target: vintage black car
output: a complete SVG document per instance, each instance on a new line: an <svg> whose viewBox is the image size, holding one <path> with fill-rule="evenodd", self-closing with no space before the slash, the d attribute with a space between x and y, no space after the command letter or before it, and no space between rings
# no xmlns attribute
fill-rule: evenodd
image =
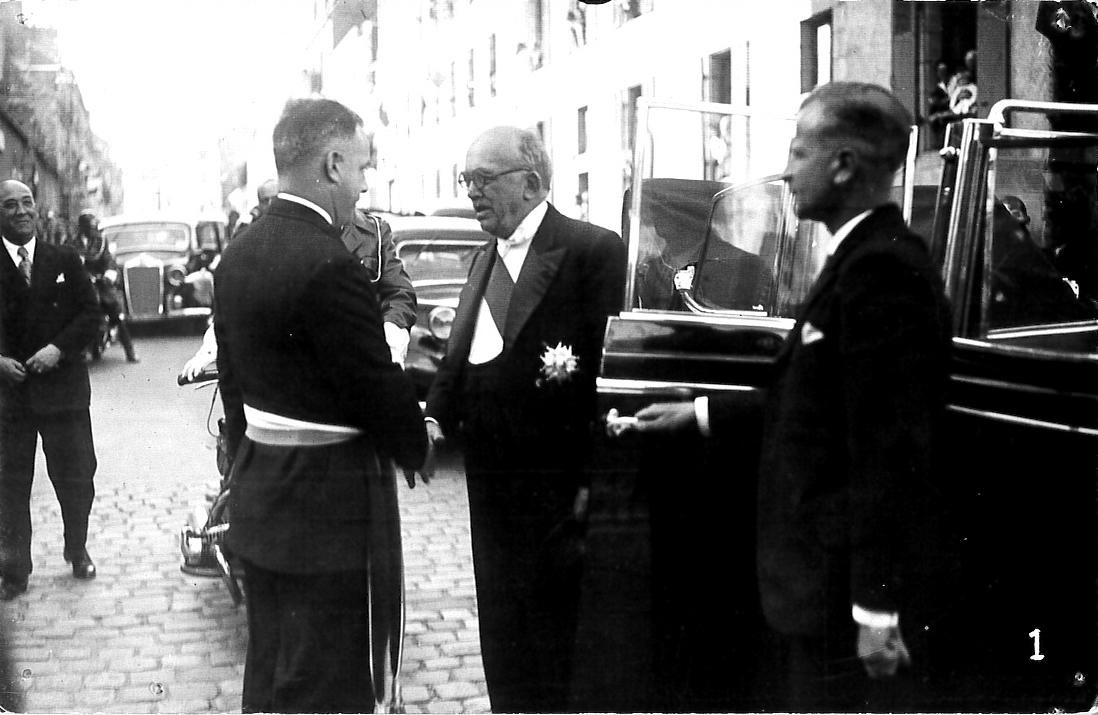
<svg viewBox="0 0 1098 715"><path fill-rule="evenodd" d="M402 261L416 291L418 307L416 324L411 330L411 337L405 369L414 380L419 398L424 400L445 351L460 292L466 280L474 251L491 238L475 220L455 217L393 217L386 218L392 229L397 255Z"/></svg>
<svg viewBox="0 0 1098 715"><path fill-rule="evenodd" d="M1098 108L1013 102L995 105L988 120L970 119L951 127L949 148L918 157L913 148L895 194L941 266L954 317L948 472L940 479L952 510L960 568L941 627L957 633L941 709L952 711L1086 711L1098 695L1098 172ZM759 424L748 420L734 444L714 444L697 434L645 440L600 429L599 463L593 480L576 688L585 704L600 710L749 711L767 708L765 693L778 683L757 656L766 634L755 587L754 513ZM778 158L755 163L770 178L745 182L727 174L713 157L693 151L718 125L792 134L791 124L718 105L686 106L640 101L633 182L622 212L630 262L623 311L609 320L598 386L601 411L611 428L648 403L720 392L746 396L767 386L775 356L822 262L828 234L821 225L796 219ZM1051 131L1047 117L1066 111L1090 114L1089 131Z"/></svg>
<svg viewBox="0 0 1098 715"><path fill-rule="evenodd" d="M114 255L121 274L121 290L131 322L143 322L186 317L200 318L211 314L213 294L212 268L227 243L227 222L223 216L157 216L121 216L105 219L99 224L105 243Z"/></svg>

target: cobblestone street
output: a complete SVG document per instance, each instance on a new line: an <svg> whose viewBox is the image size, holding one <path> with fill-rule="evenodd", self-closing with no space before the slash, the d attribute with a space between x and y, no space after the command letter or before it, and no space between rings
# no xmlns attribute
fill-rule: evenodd
<svg viewBox="0 0 1098 715"><path fill-rule="evenodd" d="M88 547L99 568L96 580L77 582L63 559L60 512L40 454L32 500L34 570L28 592L0 609L24 711L37 713L72 712L182 713L239 712L247 633L244 606L235 607L220 579L189 576L180 571L179 533L189 513L214 486L213 440L202 428L212 393L175 387L174 374L196 342L177 338L153 338L138 343L142 364L126 367L113 353L93 370L93 420L100 463ZM400 486L406 568L407 611L403 687L408 712L489 712L489 702L480 659L464 477L458 465L443 470L430 485Z"/></svg>

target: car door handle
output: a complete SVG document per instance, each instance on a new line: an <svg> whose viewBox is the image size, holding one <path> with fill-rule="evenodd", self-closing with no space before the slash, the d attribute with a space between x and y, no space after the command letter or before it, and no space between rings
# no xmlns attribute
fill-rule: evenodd
<svg viewBox="0 0 1098 715"><path fill-rule="evenodd" d="M617 437L627 432L635 429L638 423L638 419L633 416L622 416L616 408L610 408L604 418L606 426L607 435L613 437Z"/></svg>

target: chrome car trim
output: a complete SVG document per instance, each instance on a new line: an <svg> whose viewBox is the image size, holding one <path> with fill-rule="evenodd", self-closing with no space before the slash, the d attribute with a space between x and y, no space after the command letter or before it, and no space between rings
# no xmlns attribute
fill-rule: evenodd
<svg viewBox="0 0 1098 715"><path fill-rule="evenodd" d="M743 315L727 312L717 315L699 315L670 311L642 310L634 310L620 313L617 317L619 320L671 325L678 323L686 323L708 325L735 326L749 328L769 328L786 331L792 330L795 324L795 319L750 314L745 311Z"/></svg>
<svg viewBox="0 0 1098 715"><path fill-rule="evenodd" d="M1061 390L1052 389L1011 381L954 374L950 378L952 382L968 385L1003 390L1010 390L1014 392L1037 395L1043 395L1086 394L1084 393L1066 393Z"/></svg>
<svg viewBox="0 0 1098 715"><path fill-rule="evenodd" d="M1002 344L968 338L954 337L953 341L954 345L979 352L990 353L998 353L1004 355L1026 356L1034 358L1049 359L1064 362L1089 363L1098 363L1098 354L1094 353L1071 352L1029 347ZM1086 332L1094 329L1094 325L1076 330L1067 330L1063 328L1052 328L1048 330L1040 331L1010 332L1009 337L1029 337L1037 335L1062 334L1068 332ZM1008 337L1007 335L997 335L996 337Z"/></svg>
<svg viewBox="0 0 1098 715"><path fill-rule="evenodd" d="M423 279L413 281L415 287L418 288L425 287L448 286L462 286L466 282L463 280L441 279Z"/></svg>
<svg viewBox="0 0 1098 715"><path fill-rule="evenodd" d="M1041 428L1060 432L1077 433L1089 436L1098 437L1098 429L1045 421L990 411L971 408L951 404L946 408L953 412L989 419L995 421L1024 426Z"/></svg>
<svg viewBox="0 0 1098 715"><path fill-rule="evenodd" d="M598 394L612 394L641 395L654 393L665 394L683 394L691 392L751 392L760 389L754 386L691 382L676 382L652 380L640 380L598 377L596 381L597 390Z"/></svg>
<svg viewBox="0 0 1098 715"><path fill-rule="evenodd" d="M1062 103L1014 99L1005 99L997 102L989 109L988 120L1002 125L1006 125L1006 116L1009 111L1016 111L1035 113L1079 114L1086 113L1098 113L1098 104L1081 104L1066 105ZM1061 131L1056 134L1063 134Z"/></svg>

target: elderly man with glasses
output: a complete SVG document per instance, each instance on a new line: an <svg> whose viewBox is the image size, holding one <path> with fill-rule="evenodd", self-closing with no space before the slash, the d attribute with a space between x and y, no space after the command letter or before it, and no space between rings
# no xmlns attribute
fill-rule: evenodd
<svg viewBox="0 0 1098 715"><path fill-rule="evenodd" d="M496 238L476 253L454 322L447 353L427 398L428 434L433 446L448 436L460 437L464 447L483 659L493 712L550 712L567 710L579 590L579 540L585 491L583 476L596 409L595 384L607 316L620 308L625 280L625 248L619 237L608 230L565 217L547 202L552 172L546 148L535 133L512 127L496 127L479 136L467 151L466 168L458 179L471 200L482 228Z"/></svg>

